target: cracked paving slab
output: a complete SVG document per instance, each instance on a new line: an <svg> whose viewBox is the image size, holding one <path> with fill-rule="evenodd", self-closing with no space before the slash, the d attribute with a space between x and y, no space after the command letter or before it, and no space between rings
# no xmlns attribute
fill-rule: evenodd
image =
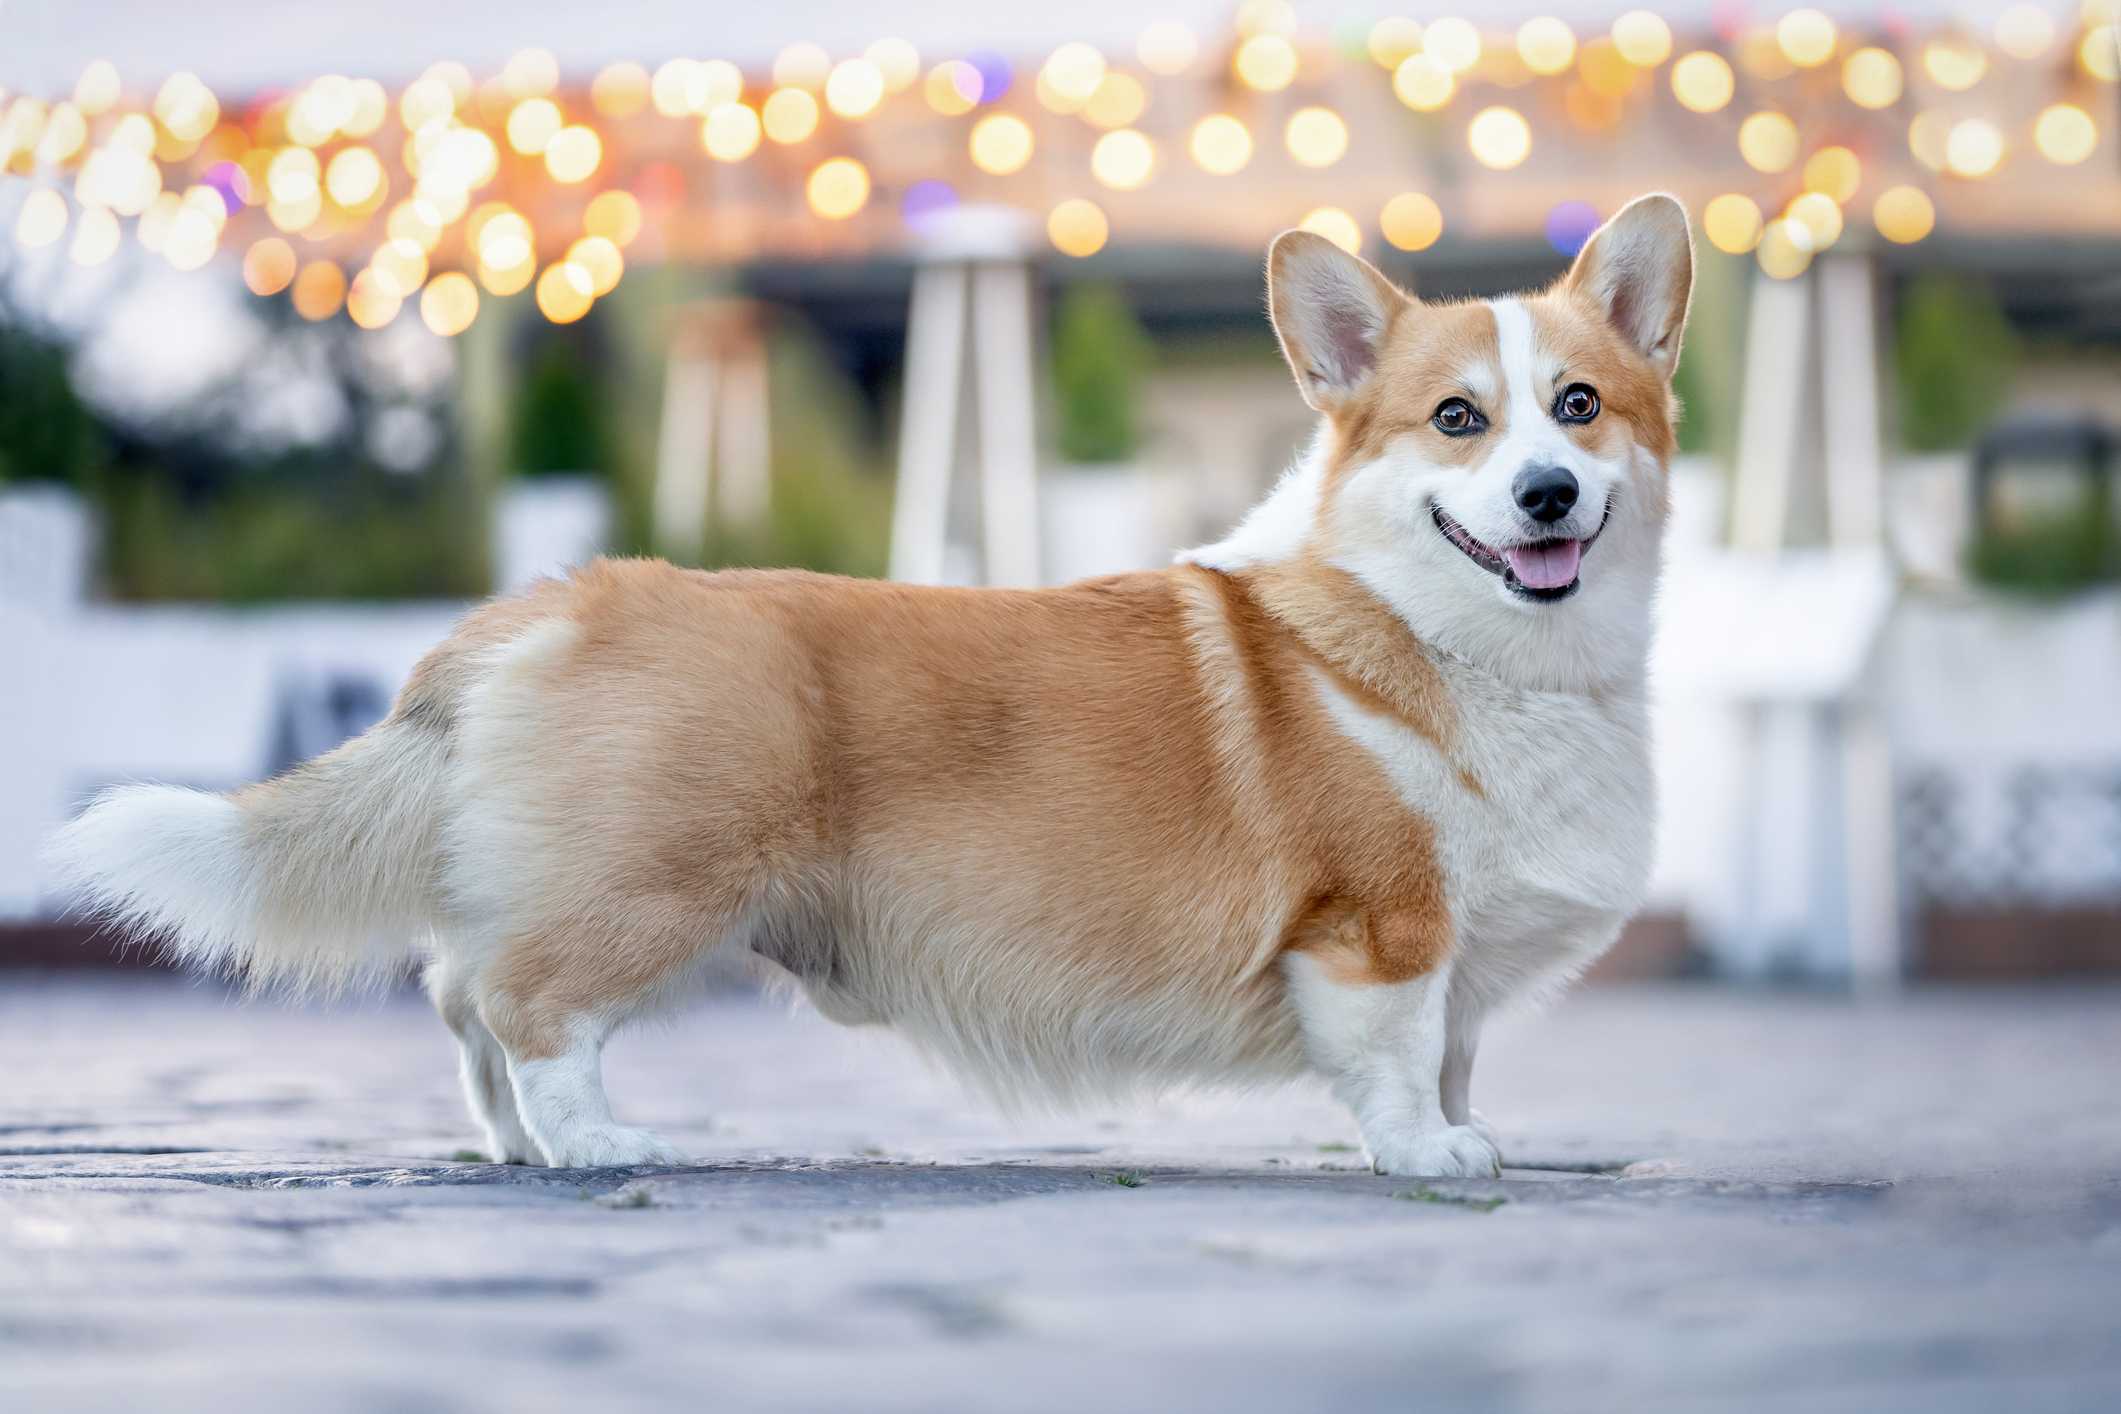
<svg viewBox="0 0 2121 1414"><path fill-rule="evenodd" d="M2070 1410L2121 1406L2121 988L1919 993L1890 1002L1668 988L1582 991L1544 1015L1504 1023L1483 1051L1476 1091L1514 1165L1499 1180L1419 1181L1368 1174L1348 1120L1316 1088L1170 1098L1069 1116L997 1116L883 1034L841 1030L746 995L718 995L613 1044L606 1073L621 1116L657 1127L699 1162L682 1168L555 1171L473 1162L447 1035L415 997L322 1011L248 1002L170 978L6 976L0 992L0 1409L483 1410L700 1404L742 1410L1140 1407L1569 1410L1671 1404L1722 1409Z"/></svg>

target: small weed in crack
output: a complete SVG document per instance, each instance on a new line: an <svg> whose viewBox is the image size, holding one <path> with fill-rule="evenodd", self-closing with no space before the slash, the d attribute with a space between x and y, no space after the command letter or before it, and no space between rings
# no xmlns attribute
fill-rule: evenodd
<svg viewBox="0 0 2121 1414"><path fill-rule="evenodd" d="M1147 1185L1148 1179L1138 1171L1121 1171L1099 1176L1102 1181L1123 1188L1139 1188Z"/></svg>
<svg viewBox="0 0 2121 1414"><path fill-rule="evenodd" d="M1391 1195L1394 1199L1456 1206L1484 1213L1493 1212L1508 1201L1506 1197L1500 1196L1479 1197L1440 1191L1425 1185L1419 1185L1413 1188L1396 1191Z"/></svg>

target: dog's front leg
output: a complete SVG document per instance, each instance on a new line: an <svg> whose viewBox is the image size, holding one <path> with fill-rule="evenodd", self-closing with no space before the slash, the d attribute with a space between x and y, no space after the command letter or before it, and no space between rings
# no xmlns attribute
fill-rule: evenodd
<svg viewBox="0 0 2121 1414"><path fill-rule="evenodd" d="M1469 1125L1492 1143L1496 1142L1494 1131L1481 1112L1470 1105L1470 1083L1483 1017L1472 1001L1465 986L1454 983L1448 1003L1446 1041L1440 1081L1441 1100L1446 1120L1451 1125Z"/></svg>
<svg viewBox="0 0 2121 1414"><path fill-rule="evenodd" d="M1448 959L1413 979L1390 983L1339 979L1313 959L1296 952L1288 956L1287 973L1312 1062L1331 1078L1335 1092L1355 1115L1374 1170L1403 1176L1490 1177L1500 1173L1499 1155L1491 1139L1462 1119L1455 1123L1446 1110L1443 1088L1446 1058L1450 1051L1449 1002L1452 963Z"/></svg>

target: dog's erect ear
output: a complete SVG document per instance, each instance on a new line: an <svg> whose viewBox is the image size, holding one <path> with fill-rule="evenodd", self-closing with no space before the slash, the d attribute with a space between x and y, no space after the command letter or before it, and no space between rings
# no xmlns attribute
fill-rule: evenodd
<svg viewBox="0 0 2121 1414"><path fill-rule="evenodd" d="M1601 306L1610 322L1668 379L1676 369L1693 279L1693 256L1687 215L1677 199L1661 193L1637 198L1602 226L1581 250L1564 283Z"/></svg>
<svg viewBox="0 0 2121 1414"><path fill-rule="evenodd" d="M1380 345L1392 318L1409 299L1375 268L1320 235L1293 229L1275 239L1268 255L1269 304L1272 323L1305 401L1316 410L1328 411L1363 383L1376 366Z"/></svg>

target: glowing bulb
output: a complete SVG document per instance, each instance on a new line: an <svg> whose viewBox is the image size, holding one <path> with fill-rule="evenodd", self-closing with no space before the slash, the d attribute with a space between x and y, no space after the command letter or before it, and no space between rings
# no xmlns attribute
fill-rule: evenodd
<svg viewBox="0 0 2121 1414"><path fill-rule="evenodd" d="M41 188L28 193L19 211L15 231L17 243L26 248L39 248L57 242L65 233L70 213L65 199L56 190Z"/></svg>
<svg viewBox="0 0 2121 1414"><path fill-rule="evenodd" d="M767 137L779 144L787 145L804 141L814 133L818 125L819 111L815 98L804 88L785 87L777 90L768 97L761 111L762 126Z"/></svg>
<svg viewBox="0 0 2121 1414"><path fill-rule="evenodd" d="M725 162L740 161L750 156L758 147L763 129L759 114L747 104L732 101L713 108L702 121L701 139L704 150L717 160Z"/></svg>
<svg viewBox="0 0 2121 1414"><path fill-rule="evenodd" d="M639 201L627 191L615 190L602 193L590 201L584 211L583 225L586 233L603 237L622 247L630 244L639 234L644 221Z"/></svg>
<svg viewBox="0 0 2121 1414"><path fill-rule="evenodd" d="M2038 58L2050 48L2055 38L2055 24L2045 10L2030 4L2017 4L2006 9L1997 19L1994 30L1997 46L2012 57L2027 61Z"/></svg>
<svg viewBox="0 0 2121 1414"><path fill-rule="evenodd" d="M1536 75L1549 76L1565 71L1574 60L1577 40L1568 25L1560 19L1552 17L1540 17L1526 21L1517 31L1517 50L1526 67Z"/></svg>
<svg viewBox="0 0 2121 1414"><path fill-rule="evenodd" d="M2094 150L2097 140L2097 130L2093 118L2083 109L2072 104L2060 103L2044 108L2035 123L2035 145L2046 159L2058 165L2074 165L2085 161Z"/></svg>
<svg viewBox="0 0 2121 1414"><path fill-rule="evenodd" d="M1738 134L1738 146L1745 161L1756 170L1766 173L1778 173L1787 169L1796 161L1799 139L1795 125L1786 115L1771 111L1763 111L1751 115L1741 123Z"/></svg>
<svg viewBox="0 0 2121 1414"><path fill-rule="evenodd" d="M1735 76L1729 64L1720 55L1707 51L1696 51L1681 58L1672 68L1670 81L1676 99L1686 108L1697 113L1718 112L1730 102L1735 90Z"/></svg>
<svg viewBox="0 0 2121 1414"><path fill-rule="evenodd" d="M2109 21L2087 29L2079 45L2078 56L2080 67L2091 77L2106 83L2121 81L2121 23Z"/></svg>
<svg viewBox="0 0 2121 1414"><path fill-rule="evenodd" d="M1189 141L1189 151L1195 163L1213 175L1231 175L1244 168L1252 157L1253 143L1250 133L1241 120L1228 114L1214 114L1201 119L1192 130Z"/></svg>
<svg viewBox="0 0 2121 1414"><path fill-rule="evenodd" d="M346 279L339 266L328 260L320 260L303 267L293 280L291 300L296 313L305 320L320 321L331 318L340 308L346 293Z"/></svg>
<svg viewBox="0 0 2121 1414"><path fill-rule="evenodd" d="M340 206L352 210L371 208L381 201L386 189L386 179L382 162L370 148L356 145L341 149L332 159L325 173L324 184L333 201Z"/></svg>
<svg viewBox="0 0 2121 1414"><path fill-rule="evenodd" d="M1429 196L1418 192L1405 192L1391 198L1383 207L1380 217L1380 226L1387 241L1400 250L1412 252L1427 249L1441 237L1444 223L1440 208Z"/></svg>
<svg viewBox="0 0 2121 1414"><path fill-rule="evenodd" d="M1137 44L1137 56L1145 68L1160 76L1175 76L1188 70L1197 59L1198 45L1192 32L1185 25L1164 21L1151 24L1142 32Z"/></svg>
<svg viewBox="0 0 2121 1414"><path fill-rule="evenodd" d="M836 220L849 218L859 212L867 202L871 187L868 171L860 162L848 157L835 157L823 162L810 174L806 186L808 202L813 212L822 218Z"/></svg>
<svg viewBox="0 0 2121 1414"><path fill-rule="evenodd" d="M799 42L785 47L776 58L772 67L773 82L777 85L815 90L826 82L831 66L830 57L823 48L811 42Z"/></svg>
<svg viewBox="0 0 2121 1414"><path fill-rule="evenodd" d="M1329 108L1314 106L1300 109L1290 117L1285 129L1285 143L1290 154L1301 166L1321 168L1334 164L1346 153L1349 141L1348 127L1339 115Z"/></svg>
<svg viewBox="0 0 2121 1414"><path fill-rule="evenodd" d="M510 146L519 153L532 156L541 154L565 124L559 107L548 98L538 97L523 100L515 105L507 118L506 135Z"/></svg>
<svg viewBox="0 0 2121 1414"><path fill-rule="evenodd" d="M1423 50L1445 69L1455 75L1471 70L1479 63L1482 51L1482 41L1478 30L1467 20L1455 17L1445 17L1432 22L1424 31Z"/></svg>
<svg viewBox="0 0 2121 1414"><path fill-rule="evenodd" d="M1274 34L1256 34L1244 41L1236 51L1233 62L1238 78L1249 87L1259 91L1272 92L1286 88L1295 78L1299 66L1296 51L1285 38Z"/></svg>
<svg viewBox="0 0 2121 1414"><path fill-rule="evenodd" d="M1903 76L1900 63L1896 56L1883 48L1867 47L1853 51L1843 63L1842 80L1844 91L1852 102L1865 109L1878 110L1886 108L1898 101L1903 91Z"/></svg>
<svg viewBox="0 0 2121 1414"><path fill-rule="evenodd" d="M1766 224L1755 252L1755 258L1763 272L1776 279L1792 279L1804 273L1811 263L1812 255L1810 233L1803 227L1785 218Z"/></svg>
<svg viewBox="0 0 2121 1414"><path fill-rule="evenodd" d="M1823 193L1836 203L1845 203L1852 199L1860 185L1862 173L1860 161L1852 150L1843 146L1831 146L1821 149L1806 161L1802 174L1805 187L1808 191Z"/></svg>
<svg viewBox="0 0 2121 1414"><path fill-rule="evenodd" d="M382 287L402 299L411 296L426 280L428 269L426 253L417 242L407 239L395 239L387 242L376 251L369 268Z"/></svg>
<svg viewBox="0 0 2121 1414"><path fill-rule="evenodd" d="M1712 199L1703 210L1702 231L1713 246L1727 254L1740 255L1750 253L1760 241L1763 227L1762 213L1755 202L1742 194L1726 193Z"/></svg>
<svg viewBox="0 0 2121 1414"><path fill-rule="evenodd" d="M1148 96L1145 87L1131 75L1117 70L1107 72L1099 87L1082 109L1082 116L1094 125L1108 129L1130 126L1141 116L1147 106Z"/></svg>
<svg viewBox="0 0 2121 1414"><path fill-rule="evenodd" d="M1793 64L1801 68L1817 67L1832 58L1837 38L1836 27L1830 18L1817 9L1801 8L1786 13L1776 25L1776 40L1784 56Z"/></svg>
<svg viewBox="0 0 2121 1414"><path fill-rule="evenodd" d="M1437 111L1449 101L1455 89L1456 81L1453 74L1425 52L1408 57L1394 70L1393 85L1395 95L1407 106L1417 111Z"/></svg>
<svg viewBox="0 0 2121 1414"><path fill-rule="evenodd" d="M1307 214L1299 224L1300 229L1322 236L1351 254L1359 254L1362 242L1362 232L1358 224L1348 212L1338 207L1320 207Z"/></svg>
<svg viewBox="0 0 2121 1414"><path fill-rule="evenodd" d="M1934 40L1925 46L1922 57L1925 71L1938 86L1950 91L1963 91L1972 87L1985 75L1988 62L1986 53L1975 40L1958 36L1945 36Z"/></svg>
<svg viewBox="0 0 2121 1414"><path fill-rule="evenodd" d="M1508 170L1521 164L1529 154L1532 138L1530 126L1519 113L1509 107L1495 106L1483 110L1475 116L1467 131L1468 146L1477 160L1487 167L1498 170Z"/></svg>
<svg viewBox="0 0 2121 1414"><path fill-rule="evenodd" d="M833 68L825 84L826 105L835 114L845 119L856 120L866 117L880 105L885 94L885 78L881 69L866 57L844 60Z"/></svg>
<svg viewBox="0 0 2121 1414"><path fill-rule="evenodd" d="M1663 19L1648 10L1633 10L1625 13L1615 20L1611 29L1611 37L1620 55L1630 64L1644 68L1654 67L1670 56L1673 44L1671 30Z"/></svg>
<svg viewBox="0 0 2121 1414"><path fill-rule="evenodd" d="M886 92L894 94L906 90L919 80L921 74L919 54L910 42L897 38L884 38L871 43L864 52L864 57L876 67L884 82Z"/></svg>
<svg viewBox="0 0 2121 1414"><path fill-rule="evenodd" d="M1106 61L1096 48L1085 43L1074 42L1060 46L1047 60L1040 72L1040 83L1064 105L1073 105L1067 111L1079 108L1089 100L1105 77Z"/></svg>
<svg viewBox="0 0 2121 1414"><path fill-rule="evenodd" d="M1134 129L1121 129L1104 134L1094 146L1091 161L1093 174L1100 183L1117 190L1134 190L1145 184L1153 173L1155 162L1155 148L1146 136Z"/></svg>
<svg viewBox="0 0 2121 1414"><path fill-rule="evenodd" d="M477 287L467 275L453 271L437 275L421 293L419 308L420 317L429 330L440 337L453 337L462 333L475 321L480 303Z"/></svg>
<svg viewBox="0 0 2121 1414"><path fill-rule="evenodd" d="M1388 71L1396 70L1398 66L1420 51L1422 42L1422 26L1409 17L1397 16L1379 20L1370 29L1364 46L1371 60Z"/></svg>
<svg viewBox="0 0 2121 1414"><path fill-rule="evenodd" d="M645 67L630 61L620 61L608 65L599 71L592 83L590 93L592 105L600 115L614 120L633 116L647 107L651 96L651 78ZM476 314L476 292L468 277L463 277L464 287L472 292L471 314ZM422 314L425 319L427 295L423 295Z"/></svg>
<svg viewBox="0 0 2121 1414"><path fill-rule="evenodd" d="M1057 204L1047 218L1047 232L1051 243L1062 253L1079 258L1094 255L1105 246L1109 237L1109 223L1103 211L1092 202L1081 198L1072 198Z"/></svg>
<svg viewBox="0 0 2121 1414"><path fill-rule="evenodd" d="M1888 240L1898 244L1908 244L1920 241L1930 233L1935 223L1935 210L1930 198L1919 189L1909 186L1895 186L1880 194L1873 206L1873 220L1880 234Z"/></svg>
<svg viewBox="0 0 2121 1414"><path fill-rule="evenodd" d="M83 70L77 81L73 96L76 107L86 116L98 116L116 105L122 94L120 77L114 65L107 58L91 61Z"/></svg>
<svg viewBox="0 0 2121 1414"><path fill-rule="evenodd" d="M978 70L968 62L961 60L949 60L936 65L929 73L924 83L924 95L931 108L945 116L958 116L971 111L978 103L982 94L983 82Z"/></svg>
<svg viewBox="0 0 2121 1414"><path fill-rule="evenodd" d="M592 295L599 298L611 292L619 282L624 272L624 259L617 245L607 238L591 235L577 240L568 249L566 260L590 273Z"/></svg>
<svg viewBox="0 0 2121 1414"><path fill-rule="evenodd" d="M540 311L551 323L564 324L575 322L587 314L593 302L590 274L577 265L563 261L549 266L538 276L534 298Z"/></svg>
<svg viewBox="0 0 2121 1414"><path fill-rule="evenodd" d="M1030 161L1034 144L1031 129L1019 118L1006 113L988 115L974 125L969 138L969 149L972 161L983 171L995 176L1007 176L1020 170Z"/></svg>
<svg viewBox="0 0 2121 1414"><path fill-rule="evenodd" d="M69 249L70 258L78 265L85 267L98 265L108 260L118 250L122 237L117 219L107 208L91 206L83 209L75 225L75 233Z"/></svg>
<svg viewBox="0 0 2121 1414"><path fill-rule="evenodd" d="M1839 237L1844 229L1841 209L1832 198L1821 192L1811 191L1802 194L1792 201L1785 213L1785 219L1799 225L1808 233L1811 251L1816 252L1828 249Z"/></svg>
<svg viewBox="0 0 2121 1414"><path fill-rule="evenodd" d="M557 86L559 74L556 57L548 50L533 48L520 51L508 60L501 75L502 85L509 96L519 98L537 96L551 92Z"/></svg>
<svg viewBox="0 0 2121 1414"><path fill-rule="evenodd" d="M1953 175L1972 179L1986 177L2000 165L2004 154L2003 136L1995 125L1983 119L1966 119L1954 125L1947 136L1945 150L1945 166Z"/></svg>
<svg viewBox="0 0 2121 1414"><path fill-rule="evenodd" d="M557 183L572 184L586 180L598 169L602 155L601 141L594 129L581 125L574 125L563 128L552 137L543 154L548 173Z"/></svg>

